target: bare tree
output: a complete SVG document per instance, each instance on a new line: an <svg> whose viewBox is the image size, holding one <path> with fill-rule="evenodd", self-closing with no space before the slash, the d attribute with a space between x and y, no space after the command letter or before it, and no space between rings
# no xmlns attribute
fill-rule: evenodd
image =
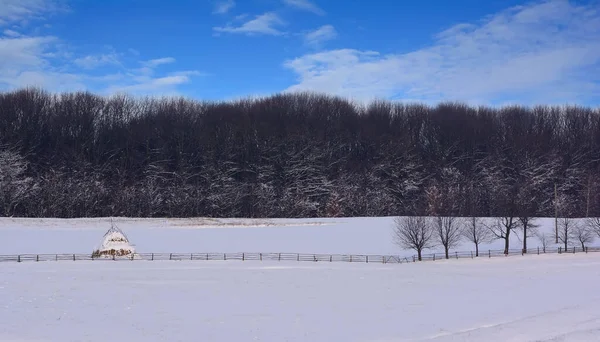
<svg viewBox="0 0 600 342"><path fill-rule="evenodd" d="M491 233L489 229L482 223L480 218L476 217L470 217L464 219L461 232L462 236L469 240L470 242L474 243L476 251L476 257L480 256L479 255L479 245L483 243L489 242L491 238Z"/></svg>
<svg viewBox="0 0 600 342"><path fill-rule="evenodd" d="M523 253L527 253L527 239L530 237L534 237L536 232L536 230L539 226L539 225L535 223L535 218L523 216L524 217L519 217L519 219L520 227L523 232L523 246L522 251Z"/></svg>
<svg viewBox="0 0 600 342"><path fill-rule="evenodd" d="M520 223L516 217L509 216L503 217L495 218L491 224L487 226L494 238L504 240L504 254L508 255L509 251L510 243L510 237L512 232L516 229L520 227Z"/></svg>
<svg viewBox="0 0 600 342"><path fill-rule="evenodd" d="M449 249L455 247L460 241L462 237L461 234L461 228L459 223L456 218L447 216L439 216L434 219L435 221L435 227L438 239L442 246L444 247L445 257L447 260L449 257Z"/></svg>
<svg viewBox="0 0 600 342"><path fill-rule="evenodd" d="M395 241L401 248L414 249L417 253L419 262L422 260L422 252L424 249L432 247L432 243L433 231L427 217L419 216L412 216L408 217L399 217L395 218L394 235Z"/></svg>
<svg viewBox="0 0 600 342"><path fill-rule="evenodd" d="M552 235L541 231L536 231L535 234L536 238L537 237L541 244L543 249L543 252L546 253L546 250L547 246L551 244L553 239Z"/></svg>
<svg viewBox="0 0 600 342"><path fill-rule="evenodd" d="M577 222L573 229L573 238L581 244L582 250L585 251L586 245L593 242L595 238L595 234L589 225L580 223L582 222Z"/></svg>
<svg viewBox="0 0 600 342"><path fill-rule="evenodd" d="M588 228L588 229L594 233L599 237L600 237L600 217L591 217L585 219L585 224Z"/></svg>
<svg viewBox="0 0 600 342"><path fill-rule="evenodd" d="M564 244L565 251L567 249L570 243L575 237L575 231L577 226L577 222L570 218L566 217L559 219L558 230L558 235L554 238L557 238L560 243Z"/></svg>

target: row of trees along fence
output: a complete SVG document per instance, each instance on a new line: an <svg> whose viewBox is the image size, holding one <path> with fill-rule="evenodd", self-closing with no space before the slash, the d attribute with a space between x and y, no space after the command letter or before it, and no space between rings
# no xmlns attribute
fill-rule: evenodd
<svg viewBox="0 0 600 342"><path fill-rule="evenodd" d="M138 253L127 256L107 258L101 257L94 257L90 254L36 254L0 255L0 262L25 262L64 261L163 261L169 260L174 261L190 260L219 261L235 260L242 261L286 261L309 262L335 262L401 264L420 261L417 256L406 257L389 255L359 255L325 254L277 253ZM528 254L566 254L600 252L600 247L587 247L583 248L573 247L567 249L558 248L538 248L527 250ZM508 254L498 250L487 250L478 257L489 257L525 255L524 250L510 250ZM444 253L422 254L422 261L444 260ZM472 250L467 252L451 252L451 258L477 258Z"/></svg>
<svg viewBox="0 0 600 342"><path fill-rule="evenodd" d="M437 211L433 210L433 216L412 216L395 218L394 227L394 241L402 248L416 250L418 260L424 259L423 251L432 248L442 246L444 253L438 254L438 258L444 258L448 259L453 256L458 257L458 252L450 252L457 246L465 240L475 245L474 257L480 256L479 245L497 240L502 240L504 244L503 254L507 255L511 253L510 242L512 236L517 235L522 242L521 254L525 254L531 251L527 246L528 239L534 237L538 239L545 254L552 242L563 244L555 250L560 253L570 250L575 252L578 245L582 251L587 251L588 247L596 238L600 237L600 218L561 218L556 220L556 226L552 234L541 231L537 219L529 216L488 218L469 217L463 218L435 215ZM433 253L432 258L437 256Z"/></svg>
<svg viewBox="0 0 600 342"><path fill-rule="evenodd" d="M444 103L434 106L378 101L367 104L356 104L338 97L316 94L280 94L268 97L227 102L204 102L181 98L158 98L138 99L123 95L103 97L87 92L52 94L39 89L24 89L0 93L0 216L51 217L315 217L425 215L433 208L442 216L584 217L600 215L600 109L575 106L509 106L501 108L473 107L458 103Z"/></svg>

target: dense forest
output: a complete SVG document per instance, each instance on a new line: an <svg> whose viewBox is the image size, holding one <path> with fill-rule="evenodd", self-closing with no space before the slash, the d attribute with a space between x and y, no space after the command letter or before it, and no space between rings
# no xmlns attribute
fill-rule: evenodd
<svg viewBox="0 0 600 342"><path fill-rule="evenodd" d="M265 98L223 102L198 101L184 98L137 98L126 95L104 97L85 92L56 94L29 88L0 94L0 216L57 217L127 216L142 217L312 217L413 215L429 214L463 216L553 216L583 217L600 215L600 109L575 106L537 106L475 107L449 102L432 106L381 101L361 105L338 97L319 94L280 94Z"/></svg>

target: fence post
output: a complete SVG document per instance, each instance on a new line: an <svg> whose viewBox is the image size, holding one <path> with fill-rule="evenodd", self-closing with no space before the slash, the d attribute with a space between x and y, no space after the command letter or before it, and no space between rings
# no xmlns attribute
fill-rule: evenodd
<svg viewBox="0 0 600 342"><path fill-rule="evenodd" d="M19 254L17 257L17 262L21 262L21 257Z"/></svg>
<svg viewBox="0 0 600 342"><path fill-rule="evenodd" d="M573 247L573 254L577 253L576 252L576 247Z"/></svg>
<svg viewBox="0 0 600 342"><path fill-rule="evenodd" d="M330 253L330 262L332 262L332 255Z"/></svg>
<svg viewBox="0 0 600 342"><path fill-rule="evenodd" d="M588 248L586 245L585 250L586 255L588 252Z"/></svg>
<svg viewBox="0 0 600 342"><path fill-rule="evenodd" d="M224 253L223 256L223 260L226 261L227 260L226 253Z"/></svg>
<svg viewBox="0 0 600 342"><path fill-rule="evenodd" d="M55 261L58 261L58 256L56 253L55 257Z"/></svg>
<svg viewBox="0 0 600 342"><path fill-rule="evenodd" d="M366 259L366 263L370 262L369 261L369 257L367 254Z"/></svg>
<svg viewBox="0 0 600 342"><path fill-rule="evenodd" d="M151 261L154 261L154 253L152 253L151 256Z"/></svg>
<svg viewBox="0 0 600 342"><path fill-rule="evenodd" d="M39 262L39 255L36 255L36 261Z"/></svg>
<svg viewBox="0 0 600 342"><path fill-rule="evenodd" d="M206 258L207 262L209 259L209 255L210 254L206 253Z"/></svg>
<svg viewBox="0 0 600 342"><path fill-rule="evenodd" d="M172 260L172 253L170 253L169 260Z"/></svg>
<svg viewBox="0 0 600 342"><path fill-rule="evenodd" d="M112 254L112 260L116 260L115 254ZM74 258L73 260L75 260Z"/></svg>
<svg viewBox="0 0 600 342"><path fill-rule="evenodd" d="M262 260L262 253L259 253L259 258L261 262Z"/></svg>
<svg viewBox="0 0 600 342"><path fill-rule="evenodd" d="M190 253L190 260L193 260L193 253Z"/></svg>
<svg viewBox="0 0 600 342"><path fill-rule="evenodd" d="M558 247L558 254L561 254L561 247Z"/></svg>
<svg viewBox="0 0 600 342"><path fill-rule="evenodd" d="M299 261L299 252L297 255L297 261Z"/></svg>
<svg viewBox="0 0 600 342"><path fill-rule="evenodd" d="M458 255L456 250L455 252L456 256L456 259L458 259Z"/></svg>
<svg viewBox="0 0 600 342"><path fill-rule="evenodd" d="M415 262L415 256L413 254L413 262Z"/></svg>
<svg viewBox="0 0 600 342"><path fill-rule="evenodd" d="M471 250L470 255L471 253L471 257L473 260L473 252Z"/></svg>
<svg viewBox="0 0 600 342"><path fill-rule="evenodd" d="M539 255L540 254L540 250L538 245L537 250L537 254Z"/></svg>
<svg viewBox="0 0 600 342"><path fill-rule="evenodd" d="M491 250L488 250L488 253L490 259L491 257Z"/></svg>
<svg viewBox="0 0 600 342"><path fill-rule="evenodd" d="M278 261L281 261L281 253L279 253L278 256Z"/></svg>
<svg viewBox="0 0 600 342"><path fill-rule="evenodd" d="M352 255L350 255L350 262L352 262Z"/></svg>
<svg viewBox="0 0 600 342"><path fill-rule="evenodd" d="M75 255L74 253L73 255L73 261L75 261L76 260Z"/></svg>
<svg viewBox="0 0 600 342"><path fill-rule="evenodd" d="M314 262L317 262L316 254L313 254L313 258Z"/></svg>
<svg viewBox="0 0 600 342"><path fill-rule="evenodd" d="M242 253L242 261L245 261L245 253Z"/></svg>

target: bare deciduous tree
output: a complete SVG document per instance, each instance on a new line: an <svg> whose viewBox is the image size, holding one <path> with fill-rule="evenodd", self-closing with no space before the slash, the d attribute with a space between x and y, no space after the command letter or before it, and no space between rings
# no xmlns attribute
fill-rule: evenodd
<svg viewBox="0 0 600 342"><path fill-rule="evenodd" d="M581 244L582 250L585 250L587 244L592 243L595 238L595 234L589 225L585 224L582 222L577 222L573 228L573 238Z"/></svg>
<svg viewBox="0 0 600 342"><path fill-rule="evenodd" d="M588 229L594 233L599 237L600 237L600 217L590 217L585 219L585 224L588 228Z"/></svg>
<svg viewBox="0 0 600 342"><path fill-rule="evenodd" d="M520 223L516 217L509 216L496 218L487 226L494 238L504 240L504 254L508 255L510 244L510 237L512 232L520 227Z"/></svg>
<svg viewBox="0 0 600 342"><path fill-rule="evenodd" d="M536 230L539 226L539 225L535 223L535 218L523 216L524 217L519 217L519 219L520 227L523 232L523 240L522 238L523 244L522 251L523 253L527 253L527 241L529 237L533 237L535 236Z"/></svg>
<svg viewBox="0 0 600 342"><path fill-rule="evenodd" d="M459 223L457 219L453 217L445 216L439 216L434 218L435 229L440 243L444 247L445 257L447 260L449 257L449 250L454 247L460 242L461 238L461 228Z"/></svg>
<svg viewBox="0 0 600 342"><path fill-rule="evenodd" d="M469 240L470 242L474 243L475 247L476 257L480 256L479 255L479 248L480 244L485 243L490 241L491 237L491 233L489 229L482 223L480 218L476 217L470 217L464 219L462 226L462 236Z"/></svg>
<svg viewBox="0 0 600 342"><path fill-rule="evenodd" d="M564 245L564 249L566 250L571 242L575 238L574 236L577 225L577 223L574 219L565 217L566 218L560 218L558 224L558 236L554 237L558 239L558 241Z"/></svg>
<svg viewBox="0 0 600 342"><path fill-rule="evenodd" d="M536 238L537 237L541 244L543 249L543 252L546 253L546 249L552 242L553 238L551 234L546 233L542 231L536 231L535 234Z"/></svg>
<svg viewBox="0 0 600 342"><path fill-rule="evenodd" d="M424 249L432 247L433 230L427 217L419 216L412 216L408 217L399 217L395 218L394 235L395 242L402 248L413 249L417 252L418 260L422 261L422 252Z"/></svg>

